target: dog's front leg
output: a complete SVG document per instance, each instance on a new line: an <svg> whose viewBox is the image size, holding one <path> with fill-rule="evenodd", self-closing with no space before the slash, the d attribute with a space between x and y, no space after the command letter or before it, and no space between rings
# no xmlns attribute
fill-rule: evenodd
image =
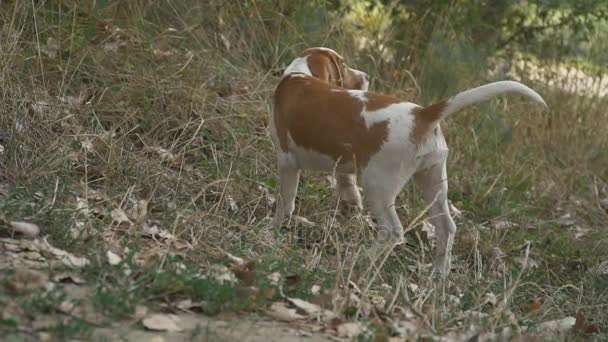
<svg viewBox="0 0 608 342"><path fill-rule="evenodd" d="M291 155L282 152L278 157L277 164L278 168L279 186L279 197L276 206L276 212L271 224L274 227L281 225L285 220L290 218L295 208L295 201L299 179L299 170L294 159Z"/></svg>
<svg viewBox="0 0 608 342"><path fill-rule="evenodd" d="M345 204L347 208L353 208L362 209L362 202L358 187L357 186L357 178L356 174L336 174L336 186L338 194L343 204Z"/></svg>
<svg viewBox="0 0 608 342"><path fill-rule="evenodd" d="M434 268L444 275L448 274L450 270L450 260L452 247L456 230L456 226L450 214L447 197L448 185L446 166L446 159L444 158L441 162L418 172L414 176L417 186L421 193L426 203L431 206L431 220L436 230L436 234L438 242L435 253Z"/></svg>

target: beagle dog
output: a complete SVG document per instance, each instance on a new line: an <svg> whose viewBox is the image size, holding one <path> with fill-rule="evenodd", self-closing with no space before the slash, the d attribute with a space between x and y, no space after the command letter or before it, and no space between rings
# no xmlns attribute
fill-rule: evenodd
<svg viewBox="0 0 608 342"><path fill-rule="evenodd" d="M358 177L364 192L366 205L376 220L377 230L376 246L404 243L404 231L395 209L395 198L412 176L425 201L429 206L438 241L433 268L446 275L450 268L450 256L456 227L450 213L447 196L448 186L446 167L448 148L439 124L442 119L464 108L502 94L511 93L520 94L548 108L540 95L523 84L512 81L495 82L462 92L448 99L424 107L387 95L368 91L369 77L364 72L348 67L340 55L329 48L311 48L306 50L287 67L274 93L273 117L270 121L271 136L276 150L280 193L272 226L280 225L293 214L300 170L324 171L336 174L338 196L355 207L363 207L357 184Z"/></svg>

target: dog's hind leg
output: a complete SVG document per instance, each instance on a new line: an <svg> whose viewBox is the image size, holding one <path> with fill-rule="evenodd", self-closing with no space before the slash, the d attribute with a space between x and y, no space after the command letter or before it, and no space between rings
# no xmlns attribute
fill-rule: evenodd
<svg viewBox="0 0 608 342"><path fill-rule="evenodd" d="M386 165L377 165L371 166L362 173L362 184L365 197L365 201L367 206L376 220L377 232L376 240L370 252L370 256L374 259L380 250L395 244L400 244L404 242L404 231L401 223L396 211L395 204L396 197L411 175L400 173L400 165Z"/></svg>
<svg viewBox="0 0 608 342"><path fill-rule="evenodd" d="M444 275L449 274L451 251L456 230L456 226L450 214L447 195L448 189L448 185L446 165L447 153L441 162L419 171L414 176L417 187L421 193L426 203L431 206L430 210L431 214L431 220L436 230L436 234L438 241L435 254L434 268Z"/></svg>

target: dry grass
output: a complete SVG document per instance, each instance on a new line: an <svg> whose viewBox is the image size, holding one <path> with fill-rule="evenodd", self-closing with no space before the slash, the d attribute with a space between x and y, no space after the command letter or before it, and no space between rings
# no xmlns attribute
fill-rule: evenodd
<svg viewBox="0 0 608 342"><path fill-rule="evenodd" d="M333 308L348 318L372 322L379 314L348 302L349 280L357 282L365 298L383 298L388 316L400 317L399 308L408 308L435 334L467 331L461 327L482 327L482 331L500 333L505 327L516 329L582 312L593 319L605 339L608 323L607 275L592 271L608 257L607 213L608 183L608 146L606 100L572 95L534 83L552 109L548 114L514 98L498 100L453 116L443 126L452 151L449 168L452 203L464 212L456 221L459 228L455 250L455 269L448 279L435 279L428 271L433 242L414 219L425 210L410 184L398 199L403 223L413 225L408 244L389 253L380 268L370 268L362 254L372 235L366 214L339 215L336 200L325 177L307 174L301 181L296 213L317 223L314 228L290 227L268 234L264 229L272 212L276 181L273 152L266 127L271 95L281 68L303 47L319 45L333 46L357 67L374 75L372 87L424 104L487 80L480 60L466 60L466 44L456 41L448 27L438 34L438 43L415 68L377 60L369 50L356 50L353 37L340 28L340 21L311 6L291 2L247 1L226 5L219 1L167 1L91 2L90 6L68 0L56 2L1 2L0 61L0 144L4 147L0 167L0 211L7 220L35 221L56 245L98 260L89 273L101 288L110 280L101 277L103 255L108 248L123 253L125 245L141 253L155 249L161 267L169 267L166 252L176 246L164 246L162 252L138 233L144 223L161 227L189 245L187 252L175 251L189 267L205 267L225 260L225 251L259 261L265 271L302 273L294 293L306 297L311 284L323 284L326 291L339 294ZM109 213L118 207L128 213L143 199L147 212L131 226L118 226ZM151 295L156 302L170 301L173 288L163 288ZM534 260L536 267L520 267L523 257ZM529 308L536 299L543 303L539 310ZM482 312L488 316L476 320L470 312ZM144 302L149 293L143 292L136 302ZM564 214L570 214L574 221L565 223ZM84 215L81 203L91 210Z"/></svg>

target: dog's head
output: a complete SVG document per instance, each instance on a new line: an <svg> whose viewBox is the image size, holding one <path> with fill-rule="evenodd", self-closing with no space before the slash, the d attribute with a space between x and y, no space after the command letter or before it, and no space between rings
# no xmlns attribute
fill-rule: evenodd
<svg viewBox="0 0 608 342"><path fill-rule="evenodd" d="M325 81L333 85L348 89L352 89L367 90L369 85L369 76L363 72L349 67L344 63L344 58L332 49L319 47L305 49L300 58L296 59L285 72L286 74L292 72L303 72L309 74L314 77Z"/></svg>

